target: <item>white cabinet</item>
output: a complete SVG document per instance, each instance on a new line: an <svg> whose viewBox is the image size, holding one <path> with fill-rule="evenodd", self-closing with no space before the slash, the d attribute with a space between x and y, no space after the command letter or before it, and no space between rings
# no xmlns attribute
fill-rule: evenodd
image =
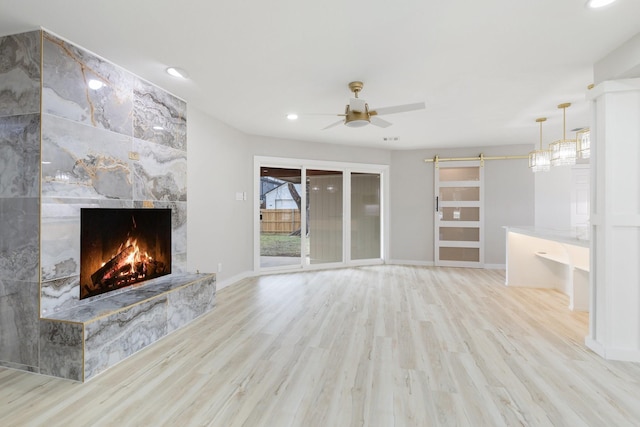
<svg viewBox="0 0 640 427"><path fill-rule="evenodd" d="M589 311L589 241L570 231L561 231L528 227L505 227L507 231L506 236L507 255L506 266L506 285L517 287L552 288L561 291L569 296L569 309L579 311Z"/></svg>

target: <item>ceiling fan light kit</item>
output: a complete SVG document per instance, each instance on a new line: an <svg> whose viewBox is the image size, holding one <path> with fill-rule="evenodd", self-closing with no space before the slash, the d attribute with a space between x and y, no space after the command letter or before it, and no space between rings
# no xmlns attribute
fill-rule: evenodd
<svg viewBox="0 0 640 427"><path fill-rule="evenodd" d="M388 107L371 110L367 102L363 99L359 98L359 94L364 85L362 81L353 81L348 84L349 89L353 92L354 96L345 107L345 113L337 116L345 116L340 121L333 123L323 129L328 129L341 124L351 128L358 128L366 126L370 124L384 128L391 126L393 124L377 116L387 114L392 114L417 110L425 108L425 102Z"/></svg>

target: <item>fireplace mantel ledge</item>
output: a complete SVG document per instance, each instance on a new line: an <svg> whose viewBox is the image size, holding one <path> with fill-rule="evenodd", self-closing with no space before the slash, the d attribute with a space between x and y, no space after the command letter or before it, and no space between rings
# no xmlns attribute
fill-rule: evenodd
<svg viewBox="0 0 640 427"><path fill-rule="evenodd" d="M182 288L186 287L195 282L211 276L215 277L215 274L199 273L174 273L149 280L124 289L109 295L102 295L98 298L81 305L43 316L44 319L78 323L88 323L113 314L154 298L157 298Z"/></svg>

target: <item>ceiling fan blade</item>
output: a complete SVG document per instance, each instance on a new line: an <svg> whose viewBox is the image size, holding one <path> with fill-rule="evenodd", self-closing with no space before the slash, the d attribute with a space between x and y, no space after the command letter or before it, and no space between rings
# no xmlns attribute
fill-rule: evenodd
<svg viewBox="0 0 640 427"><path fill-rule="evenodd" d="M388 127L392 125L392 123L385 120L379 117L375 116L371 116L370 119L370 123L373 125L384 128Z"/></svg>
<svg viewBox="0 0 640 427"><path fill-rule="evenodd" d="M366 102L364 99L356 98L350 98L350 104L349 102L350 109L351 111L358 112L364 112L366 108Z"/></svg>
<svg viewBox="0 0 640 427"><path fill-rule="evenodd" d="M425 108L425 102L419 102L421 103L408 104L388 107L378 108L370 112L371 115L375 114L379 115L392 114L411 111L423 109Z"/></svg>
<svg viewBox="0 0 640 427"><path fill-rule="evenodd" d="M321 129L324 130L325 130L336 126L340 124L344 123L344 120L340 120L340 121L335 122Z"/></svg>

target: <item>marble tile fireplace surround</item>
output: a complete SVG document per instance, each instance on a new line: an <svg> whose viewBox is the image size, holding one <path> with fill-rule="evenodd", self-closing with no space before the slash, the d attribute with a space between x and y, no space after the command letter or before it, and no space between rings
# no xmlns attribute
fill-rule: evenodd
<svg viewBox="0 0 640 427"><path fill-rule="evenodd" d="M213 308L215 301L215 275L186 273L186 171L187 165L186 102L111 63L45 30L0 37L0 204L0 366L76 380L85 381ZM107 293L95 293L80 299L80 219L82 209L152 209L170 211L170 274Z"/></svg>

